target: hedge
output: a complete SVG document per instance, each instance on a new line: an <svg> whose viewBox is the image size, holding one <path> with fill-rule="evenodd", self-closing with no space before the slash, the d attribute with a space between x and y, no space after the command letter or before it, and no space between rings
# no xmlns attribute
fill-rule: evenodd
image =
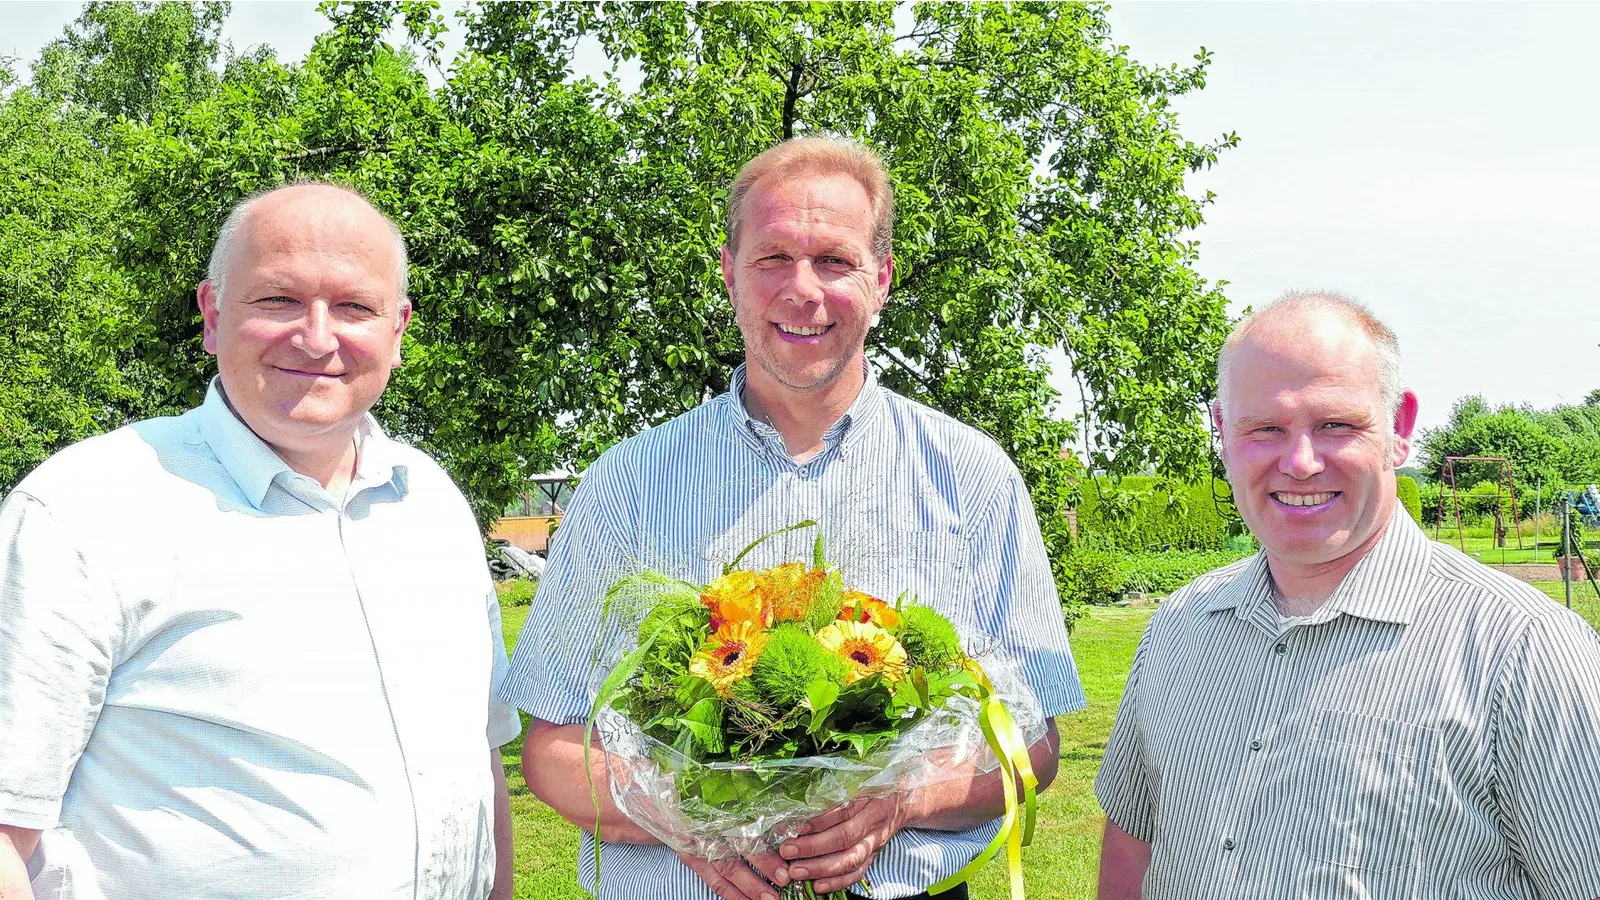
<svg viewBox="0 0 1600 900"><path fill-rule="evenodd" d="M1225 518L1218 508L1228 509L1227 499L1231 496L1227 483L1218 478L1215 482L1217 497L1213 499L1213 483L1209 480L1193 485L1179 485L1175 495L1157 490L1155 477L1127 476L1115 487L1108 479L1086 480L1082 485L1082 499L1077 508L1079 541L1097 548L1130 551L1163 550L1217 550L1223 548L1230 534L1237 531L1236 519Z"/></svg>
<svg viewBox="0 0 1600 900"><path fill-rule="evenodd" d="M1415 479L1409 476L1397 476L1397 495L1401 502L1417 524L1423 524L1420 493L1420 488Z"/></svg>
<svg viewBox="0 0 1600 900"><path fill-rule="evenodd" d="M1131 553L1111 551L1079 545L1071 556L1072 586L1070 602L1101 604L1111 603L1125 593L1134 591L1156 594L1170 593L1202 574L1229 564L1254 551L1247 549Z"/></svg>

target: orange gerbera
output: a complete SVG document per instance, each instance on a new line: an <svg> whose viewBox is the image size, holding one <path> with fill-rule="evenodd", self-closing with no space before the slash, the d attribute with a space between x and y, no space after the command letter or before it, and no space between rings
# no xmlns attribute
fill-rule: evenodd
<svg viewBox="0 0 1600 900"><path fill-rule="evenodd" d="M892 606L880 599L859 591L848 590L843 593L839 620L873 624L886 629L894 628L899 622L899 612Z"/></svg>
<svg viewBox="0 0 1600 900"><path fill-rule="evenodd" d="M898 681L905 677L907 670L907 653L893 635L873 624L844 621L835 621L816 633L815 638L820 645L846 662L850 670L845 682L852 683L873 674L882 674L888 681Z"/></svg>
<svg viewBox="0 0 1600 900"><path fill-rule="evenodd" d="M772 612L763 595L761 584L755 574L741 569L719 577L706 586L701 595L701 602L711 610L711 628L716 631L731 623L748 622L761 628L772 625Z"/></svg>
<svg viewBox="0 0 1600 900"><path fill-rule="evenodd" d="M772 567L758 574L767 605L775 622L794 622L804 619L815 603L818 591L826 576L825 570L809 568L804 563L794 562Z"/></svg>
<svg viewBox="0 0 1600 900"><path fill-rule="evenodd" d="M747 621L729 623L712 634L690 660L688 667L689 674L702 678L713 685L721 695L728 696L734 684L750 675L767 641L767 634L756 625Z"/></svg>

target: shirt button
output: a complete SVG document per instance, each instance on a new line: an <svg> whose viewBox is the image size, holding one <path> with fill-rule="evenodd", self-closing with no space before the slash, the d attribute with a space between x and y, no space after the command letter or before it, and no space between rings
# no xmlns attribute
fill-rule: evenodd
<svg viewBox="0 0 1600 900"><path fill-rule="evenodd" d="M1279 641L1274 647L1274 651L1279 655L1283 655L1287 653L1288 649L1287 644Z"/></svg>
<svg viewBox="0 0 1600 900"><path fill-rule="evenodd" d="M1223 849L1226 851L1232 851L1236 845L1234 839L1230 838L1225 839L1223 843Z"/></svg>
<svg viewBox="0 0 1600 900"><path fill-rule="evenodd" d="M1259 751L1263 745L1259 739L1252 740L1249 746L1250 750L1255 751Z"/></svg>

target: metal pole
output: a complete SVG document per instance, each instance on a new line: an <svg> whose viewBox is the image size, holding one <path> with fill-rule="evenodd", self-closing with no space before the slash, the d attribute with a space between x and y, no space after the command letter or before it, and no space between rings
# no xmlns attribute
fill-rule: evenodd
<svg viewBox="0 0 1600 900"><path fill-rule="evenodd" d="M1571 563L1570 546L1571 542L1570 529L1570 498L1564 494L1562 504L1562 539L1563 551L1562 568L1566 608L1571 609Z"/></svg>
<svg viewBox="0 0 1600 900"><path fill-rule="evenodd" d="M1537 563L1539 552L1540 526L1541 520L1541 499L1542 477L1536 480L1536 513L1534 521L1535 525L1534 532L1534 548L1533 561Z"/></svg>

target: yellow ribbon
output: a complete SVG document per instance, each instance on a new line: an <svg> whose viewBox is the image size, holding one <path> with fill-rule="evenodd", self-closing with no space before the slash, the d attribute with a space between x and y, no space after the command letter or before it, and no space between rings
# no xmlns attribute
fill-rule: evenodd
<svg viewBox="0 0 1600 900"><path fill-rule="evenodd" d="M1003 845L1006 849L1012 900L1025 900L1021 861L1023 848L1031 844L1035 828L1037 807L1037 778L1033 771L1026 741L1004 703L994 695L993 686L980 670L976 675L985 695L980 702L979 721L989 747L999 762L1005 806L1000 828L988 846L966 866L928 889L928 894L939 894L971 879L998 854ZM1017 796L1019 783L1023 794L1020 810Z"/></svg>

